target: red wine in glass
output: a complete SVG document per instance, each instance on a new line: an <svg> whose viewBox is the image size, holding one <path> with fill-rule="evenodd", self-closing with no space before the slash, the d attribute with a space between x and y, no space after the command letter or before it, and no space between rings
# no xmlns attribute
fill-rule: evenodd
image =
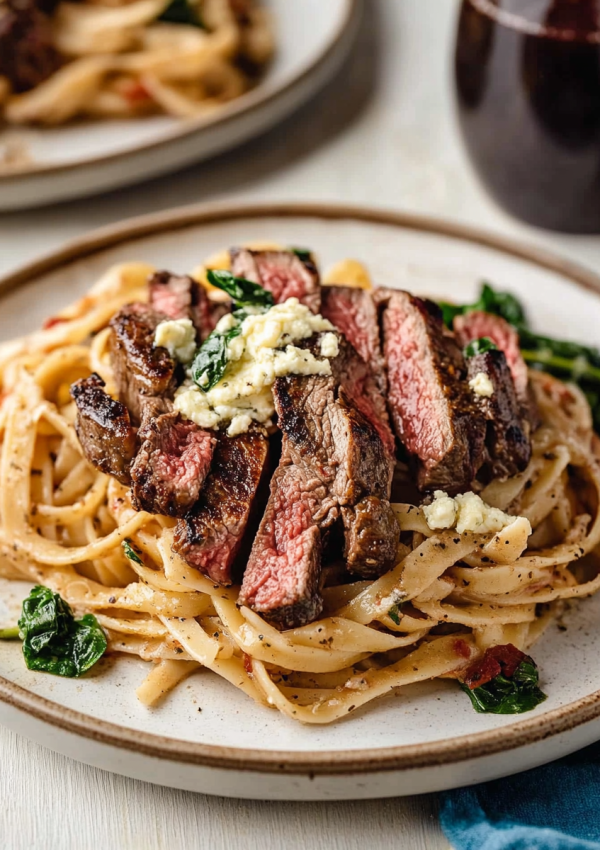
<svg viewBox="0 0 600 850"><path fill-rule="evenodd" d="M459 18L455 57L455 74L459 122L470 158L489 193L508 212L533 225L572 233L600 233L600 0L463 0Z"/></svg>

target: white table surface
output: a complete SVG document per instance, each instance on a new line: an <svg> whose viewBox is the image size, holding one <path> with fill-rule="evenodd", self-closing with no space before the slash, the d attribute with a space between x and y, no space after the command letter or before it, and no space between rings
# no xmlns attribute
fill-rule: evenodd
<svg viewBox="0 0 600 850"><path fill-rule="evenodd" d="M454 219L540 243L600 271L600 238L564 236L540 232L511 220L493 205L478 185L462 152L453 117L450 65L457 0L366 0L366 14L357 46L343 70L321 95L284 124L241 149L204 164L147 184L76 203L0 217L0 274L88 230L134 215L205 200L241 199L338 200L415 211ZM436 850L449 847L438 827L436 797L350 803L273 803L239 802L174 791L104 773L61 757L0 728L0 842L3 850L97 850L209 847L213 850L290 848L341 850L400 847L404 850Z"/></svg>

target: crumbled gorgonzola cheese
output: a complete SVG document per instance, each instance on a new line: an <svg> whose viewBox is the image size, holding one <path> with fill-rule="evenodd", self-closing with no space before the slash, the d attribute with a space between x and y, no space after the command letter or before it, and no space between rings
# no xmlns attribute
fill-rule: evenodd
<svg viewBox="0 0 600 850"><path fill-rule="evenodd" d="M458 495L454 498L450 497L443 491L434 492L434 501L429 505L423 507L423 512L430 528L434 530L455 528L458 533L472 532L479 533L498 532L512 524L517 518L485 503L477 494L470 492ZM529 535L532 529L529 525ZM527 522L526 518L520 518Z"/></svg>
<svg viewBox="0 0 600 850"><path fill-rule="evenodd" d="M318 332L330 332L334 330L333 325L321 316L314 314L295 297L266 311L247 316L241 324L241 333L230 341L227 348L228 366L221 380L209 391L203 392L189 379L177 390L174 405L184 416L204 428L218 428L225 423L229 423L227 433L231 436L247 431L252 421L268 425L274 413L272 386L276 378L287 375L331 375L329 358L337 355L337 336L333 333L325 333L321 346L322 360L293 344ZM230 314L221 319L215 329L223 334L234 326L235 320Z"/></svg>
<svg viewBox="0 0 600 850"><path fill-rule="evenodd" d="M156 329L154 339L154 345L166 348L174 359L184 364L189 364L194 357L196 350L196 331L191 319L186 318L175 320L169 320L159 323Z"/></svg>
<svg viewBox="0 0 600 850"><path fill-rule="evenodd" d="M483 372L478 372L469 382L469 386L475 394L484 397L491 397L494 392L494 387L492 382L488 375Z"/></svg>

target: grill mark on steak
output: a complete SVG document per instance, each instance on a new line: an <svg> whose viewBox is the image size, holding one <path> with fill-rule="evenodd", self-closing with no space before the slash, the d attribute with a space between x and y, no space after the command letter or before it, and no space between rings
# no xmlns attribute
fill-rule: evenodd
<svg viewBox="0 0 600 850"><path fill-rule="evenodd" d="M352 507L367 495L387 499L391 481L390 459L375 429L356 407L344 387L339 387L335 377L310 376L277 378L273 390L279 426L283 433L283 449L280 464L271 481L271 495L251 552L241 588L240 602L261 613L281 627L288 628L308 623L322 611L322 600L318 591L322 545L322 532L332 526L339 517L341 507ZM359 541L357 536L348 542L351 563L358 569L365 562L362 553L352 553L352 543ZM389 565L386 549L383 557L374 556L370 571L382 570ZM394 536L394 550L399 536L398 524L389 530Z"/></svg>
<svg viewBox="0 0 600 850"><path fill-rule="evenodd" d="M0 6L0 76L5 76L10 81L13 91L20 94L37 86L53 74L61 65L60 55L53 45L51 23L49 17L41 7L45 5L31 0L8 0Z"/></svg>
<svg viewBox="0 0 600 850"><path fill-rule="evenodd" d="M126 405L134 422L138 425L142 418L144 403L151 397L173 398L176 385L176 365L165 347L154 347L154 336L157 325L166 317L146 304L134 303L122 307L110 321L110 346L111 360L120 400Z"/></svg>
<svg viewBox="0 0 600 850"><path fill-rule="evenodd" d="M531 457L530 426L522 418L522 412L504 352L496 349L476 355L468 359L468 378L472 379L479 373L486 374L494 386L494 392L490 397L474 396L487 422L487 430L485 442L486 452L486 461L479 473L479 477L485 480L510 477L525 469Z"/></svg>
<svg viewBox="0 0 600 850"><path fill-rule="evenodd" d="M113 476L126 486L130 484L129 466L136 449L136 435L131 423L128 409L121 403L113 399L104 389L105 383L99 375L92 373L89 377L75 382L71 385L70 392L77 408L77 415L75 429L85 457L94 467L102 472Z"/></svg>
<svg viewBox="0 0 600 850"><path fill-rule="evenodd" d="M140 429L141 445L130 471L132 483L132 503L135 509L175 517L183 517L197 501L202 487L210 469L216 439L214 434L203 430L190 420L185 419L177 412L164 413L155 418L148 407Z"/></svg>
<svg viewBox="0 0 600 850"><path fill-rule="evenodd" d="M242 559L244 549L249 550L248 539L250 527L259 502L265 503L261 497L262 485L268 474L268 441L260 432L250 432L233 437L219 434L210 474L202 491L199 500L190 513L177 523L173 547L191 566L198 569L214 581L223 585L231 585L236 562Z"/></svg>
<svg viewBox="0 0 600 850"><path fill-rule="evenodd" d="M150 305L158 312L173 320L187 318L191 319L196 329L198 341L202 341L206 339L224 313L223 305L211 303L204 288L196 281L187 275L179 276L166 271L160 271L151 276L148 283Z"/></svg>
<svg viewBox="0 0 600 850"><path fill-rule="evenodd" d="M466 381L467 370L463 355L451 333L445 331L439 309L433 302L421 299L403 291L379 290L376 295L378 303L386 307L383 316L384 352L389 381L388 403L396 434L412 457L420 490L440 488L452 494L469 488L482 461L485 422Z"/></svg>
<svg viewBox="0 0 600 850"><path fill-rule="evenodd" d="M259 284L272 293L275 303L281 303L291 297L295 297L315 314L319 312L321 303L320 281L317 268L311 260L303 260L291 251L257 251L241 248L230 249L231 269L233 274Z"/></svg>

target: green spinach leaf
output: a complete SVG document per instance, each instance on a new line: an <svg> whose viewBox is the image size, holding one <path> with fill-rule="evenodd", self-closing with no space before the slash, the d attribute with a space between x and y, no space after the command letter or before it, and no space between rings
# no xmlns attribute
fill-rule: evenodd
<svg viewBox="0 0 600 850"><path fill-rule="evenodd" d="M293 247L289 249L302 261L305 262L312 262L312 253L309 249L303 248Z"/></svg>
<svg viewBox="0 0 600 850"><path fill-rule="evenodd" d="M467 693L475 710L480 713L507 714L516 714L526 712L533 709L547 698L538 686L539 676L537 666L531 661L522 661L510 679L501 673L489 682L471 690L465 683L460 683L461 688Z"/></svg>
<svg viewBox="0 0 600 850"><path fill-rule="evenodd" d="M23 642L23 654L28 669L47 672L66 677L78 677L90 669L107 650L107 639L95 616L87 613L80 620L76 620L70 607L58 594L43 586L35 586L24 601L18 626Z"/></svg>
<svg viewBox="0 0 600 850"><path fill-rule="evenodd" d="M221 379L225 372L228 363L227 354L227 347L229 342L241 333L241 324L224 333L213 331L202 345L191 367L191 373L192 379L201 390L206 392L213 388Z"/></svg>
<svg viewBox="0 0 600 850"><path fill-rule="evenodd" d="M125 555L128 559L140 565L143 565L143 562L132 542L128 537L121 544Z"/></svg>
<svg viewBox="0 0 600 850"><path fill-rule="evenodd" d="M273 295L261 286L243 278L236 277L228 271L210 269L207 273L207 280L214 286L226 292L236 304L241 306L266 307L271 307L274 303Z"/></svg>
<svg viewBox="0 0 600 850"><path fill-rule="evenodd" d="M492 350L497 350L497 345L488 337L481 337L481 338L473 340L465 347L464 354L466 358L470 358L480 354L482 354Z"/></svg>

